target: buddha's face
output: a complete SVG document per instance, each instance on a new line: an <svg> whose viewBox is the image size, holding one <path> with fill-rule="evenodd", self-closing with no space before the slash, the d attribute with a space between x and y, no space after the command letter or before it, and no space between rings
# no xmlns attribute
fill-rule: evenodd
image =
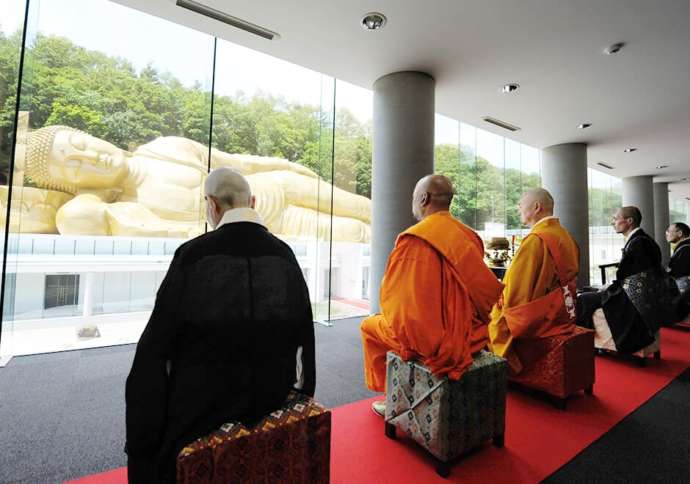
<svg viewBox="0 0 690 484"><path fill-rule="evenodd" d="M56 132L48 164L48 172L51 178L64 183L68 183L80 188L109 188L117 186L127 174L126 153L112 144L84 133L65 130Z"/></svg>

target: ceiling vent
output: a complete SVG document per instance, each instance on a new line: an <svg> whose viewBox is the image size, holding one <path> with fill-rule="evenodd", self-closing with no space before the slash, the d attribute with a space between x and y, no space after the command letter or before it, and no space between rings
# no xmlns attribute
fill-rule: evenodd
<svg viewBox="0 0 690 484"><path fill-rule="evenodd" d="M520 130L521 128L518 127L506 122L490 117L485 117L482 119L486 122L502 128L513 132Z"/></svg>
<svg viewBox="0 0 690 484"><path fill-rule="evenodd" d="M196 13L221 22L268 40L276 40L280 38L280 35L270 30L239 18L230 15L216 9L192 0L176 0L176 5Z"/></svg>
<svg viewBox="0 0 690 484"><path fill-rule="evenodd" d="M596 164L607 169L612 170L614 169L614 167L605 163L601 162L599 162Z"/></svg>

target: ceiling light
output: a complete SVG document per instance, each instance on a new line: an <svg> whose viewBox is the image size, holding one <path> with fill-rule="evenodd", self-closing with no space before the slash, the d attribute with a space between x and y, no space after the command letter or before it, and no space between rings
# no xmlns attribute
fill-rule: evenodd
<svg viewBox="0 0 690 484"><path fill-rule="evenodd" d="M583 123L579 125L576 127L579 129L585 129L590 127L593 125L590 123Z"/></svg>
<svg viewBox="0 0 690 484"><path fill-rule="evenodd" d="M690 179L689 177L685 177L680 180L682 181L686 181L690 180Z"/></svg>
<svg viewBox="0 0 690 484"><path fill-rule="evenodd" d="M607 169L612 170L614 169L614 167L603 162L598 162L597 164Z"/></svg>
<svg viewBox="0 0 690 484"><path fill-rule="evenodd" d="M516 131L520 130L520 128L504 121L499 120L495 118L489 117L485 117L482 119L486 122L510 131Z"/></svg>
<svg viewBox="0 0 690 484"><path fill-rule="evenodd" d="M512 93L518 90L520 86L519 84L515 83L510 83L504 85L501 90L502 93Z"/></svg>
<svg viewBox="0 0 690 484"><path fill-rule="evenodd" d="M247 21L233 16L219 10L197 2L193 0L177 0L175 5L224 23L234 27L269 40L276 40L280 38L279 34L270 30Z"/></svg>
<svg viewBox="0 0 690 484"><path fill-rule="evenodd" d="M625 154L626 153L630 153L638 150L636 149L638 148L628 148L624 149Z"/></svg>
<svg viewBox="0 0 690 484"><path fill-rule="evenodd" d="M366 30L377 30L382 28L386 25L387 21L385 15L375 12L370 12L363 16L361 23L362 27Z"/></svg>
<svg viewBox="0 0 690 484"><path fill-rule="evenodd" d="M663 169L668 168L668 165L661 164L656 166L656 169Z"/></svg>
<svg viewBox="0 0 690 484"><path fill-rule="evenodd" d="M618 53L624 46L625 44L622 42L618 43L616 43L611 45L604 49L603 53L606 55L610 55Z"/></svg>

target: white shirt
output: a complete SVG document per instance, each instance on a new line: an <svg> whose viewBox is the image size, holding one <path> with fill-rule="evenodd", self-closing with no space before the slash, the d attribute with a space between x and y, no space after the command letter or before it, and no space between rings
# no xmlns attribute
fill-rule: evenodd
<svg viewBox="0 0 690 484"><path fill-rule="evenodd" d="M241 208L228 209L223 215L216 228L217 229L226 224L242 222L248 222L257 224L266 227L261 217L257 211L249 207L239 207ZM293 386L298 390L303 388L304 384L303 364L302 360L303 352L303 346L298 346L296 354L296 380Z"/></svg>
<svg viewBox="0 0 690 484"><path fill-rule="evenodd" d="M216 228L216 229L226 224L241 222L249 222L261 225L265 227L265 224L257 211L249 207L241 207L227 210L223 215Z"/></svg>

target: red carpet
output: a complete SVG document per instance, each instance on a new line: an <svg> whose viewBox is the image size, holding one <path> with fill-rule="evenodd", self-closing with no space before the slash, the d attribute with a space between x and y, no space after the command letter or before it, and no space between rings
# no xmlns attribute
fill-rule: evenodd
<svg viewBox="0 0 690 484"><path fill-rule="evenodd" d="M443 480L436 475L430 458L409 440L391 441L384 436L382 420L369 410L370 400L357 402L333 409L331 477L333 483L359 483L480 482L538 482L554 472L618 422L654 395L690 365L690 333L666 328L662 333L662 361L649 361L647 368L640 368L631 363L609 357L597 357L595 396L578 396L571 399L567 411L556 410L547 403L516 392L509 392L505 449L487 446L457 461L448 480ZM80 484L105 483L126 483L125 469L118 469L111 472L90 476L71 482Z"/></svg>

